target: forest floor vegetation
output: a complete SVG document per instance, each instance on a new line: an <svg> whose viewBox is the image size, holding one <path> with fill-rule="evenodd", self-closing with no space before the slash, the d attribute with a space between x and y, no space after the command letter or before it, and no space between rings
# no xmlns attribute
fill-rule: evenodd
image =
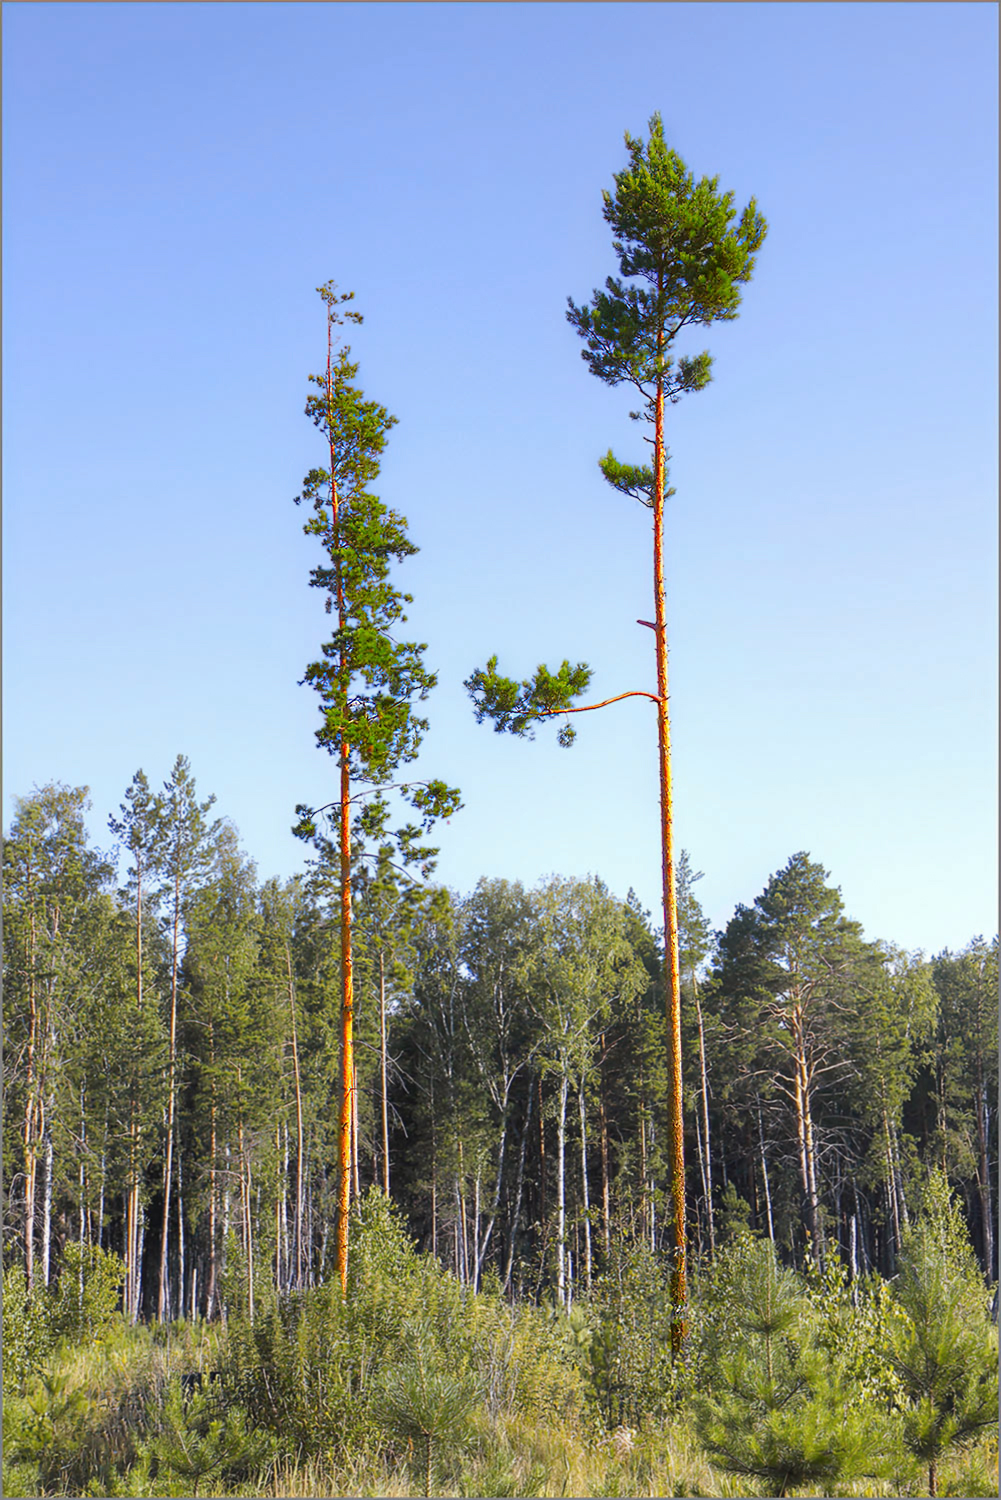
<svg viewBox="0 0 1001 1500"><path fill-rule="evenodd" d="M4 1275L4 1494L10 1496L402 1496L929 1495L984 1495L997 1494L997 1334L989 1319L986 1289L949 1206L914 1230L903 1272L894 1282L850 1281L835 1260L805 1275L782 1269L768 1241L738 1231L695 1280L687 1360L671 1364L665 1270L642 1245L612 1251L588 1298L562 1309L510 1304L493 1284L475 1294L412 1245L387 1200L374 1192L358 1212L347 1298L329 1284L278 1299L262 1281L253 1321L237 1306L224 1324L128 1325L113 1307L114 1258L93 1259L43 1296L26 1299L19 1267Z"/></svg>

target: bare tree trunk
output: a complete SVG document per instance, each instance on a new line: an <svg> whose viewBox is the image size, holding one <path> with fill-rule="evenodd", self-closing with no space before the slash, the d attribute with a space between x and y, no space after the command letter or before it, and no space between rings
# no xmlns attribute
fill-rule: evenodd
<svg viewBox="0 0 1001 1500"><path fill-rule="evenodd" d="M29 1020L26 1066L26 1102L23 1134L25 1170L24 1205L24 1260L26 1280L29 1292L33 1289L36 1191L37 1181L37 1140L41 1133L40 1128L36 1131L36 1116L40 1113L35 1080L35 1057L38 1027L38 1015L35 971L36 930L31 873L29 868L28 879L28 895L31 903L27 952Z"/></svg>
<svg viewBox="0 0 1001 1500"><path fill-rule="evenodd" d="M175 1306L177 1317L183 1318L186 1284L186 1249L184 1229L182 1164L182 1154L178 1151L176 1167L177 1185L178 1273Z"/></svg>
<svg viewBox="0 0 1001 1500"><path fill-rule="evenodd" d="M709 1245L711 1258L715 1259L715 1245L712 1179L712 1167L707 1072L703 1018L696 977L693 971L692 977L693 991L695 997L699 1042L705 1161L704 1172L704 1186L707 1208Z"/></svg>
<svg viewBox="0 0 1001 1500"><path fill-rule="evenodd" d="M557 1293L559 1304L567 1307L566 1230L565 1163L566 1116L569 1085L565 1067L560 1079L560 1088L557 1139Z"/></svg>
<svg viewBox="0 0 1001 1500"><path fill-rule="evenodd" d="M509 1229L508 1244L503 1283L503 1291L509 1292L511 1284L511 1277L517 1233L520 1220L526 1151L534 1102L534 1093L530 1081L527 1093L526 1116L522 1132L518 1167L516 1177L515 1203Z"/></svg>
<svg viewBox="0 0 1001 1500"><path fill-rule="evenodd" d="M757 1111L761 1165L766 1207L769 1238L774 1246L775 1240L771 1198L766 1156L760 1096L757 1101Z"/></svg>
<svg viewBox="0 0 1001 1500"><path fill-rule="evenodd" d="M468 1283L469 1277L468 1269L469 1262L467 1236L466 1207L464 1189L464 1172L462 1142L460 1138L458 1145L458 1156L459 1170L457 1175L455 1188L460 1230L460 1278L464 1285Z"/></svg>
<svg viewBox="0 0 1001 1500"><path fill-rule="evenodd" d="M601 1051L601 1060L599 1064L599 1126L602 1178L602 1211L603 1243L606 1256L610 1253L610 1183L609 1160L608 1129L604 1093L604 1074L605 1038L603 1034L600 1039Z"/></svg>
<svg viewBox="0 0 1001 1500"><path fill-rule="evenodd" d="M340 788L339 823L340 935L342 996L341 1029L341 1093L339 1123L339 1176L336 1242L336 1268L343 1294L347 1292L349 1223L352 1176L352 1149L357 1105L353 1045L354 996L353 983L350 817L350 749L347 739L342 734L339 750ZM339 498L335 476L337 472L334 436L332 353L333 323L328 310L327 413L330 459L331 540L335 547L339 542ZM347 622L341 563L337 553L334 567L336 607L339 630L344 631ZM348 668L343 647L338 658L338 677L346 703Z"/></svg>
<svg viewBox="0 0 1001 1500"><path fill-rule="evenodd" d="M822 1271L824 1267L824 1246L820 1222L808 1065L805 1049L802 1011L797 1004L791 1015L791 1026L794 1048L793 1054L795 1085L795 1098L801 1178L803 1189L807 1227L812 1243L812 1249Z"/></svg>
<svg viewBox="0 0 1001 1500"><path fill-rule="evenodd" d="M381 1109L383 1174L383 1189L386 1197L390 1197L390 1172L388 1110L387 1045L386 1022L384 953L380 948L379 957L379 999L380 1045Z"/></svg>
<svg viewBox="0 0 1001 1500"><path fill-rule="evenodd" d="M286 940L285 947L292 1032L292 1049L296 1112L296 1180L294 1226L294 1285L297 1289L303 1286L303 1154L304 1150L302 1094L297 1039L295 994L290 949Z"/></svg>
<svg viewBox="0 0 1001 1500"><path fill-rule="evenodd" d="M437 1205L437 1159L434 1102L433 1090L432 1089L431 1106L432 1121L431 1126L432 1160L431 1203L432 1237L432 1256L437 1257L437 1224L438 1220Z"/></svg>
<svg viewBox="0 0 1001 1500"><path fill-rule="evenodd" d="M51 1221L53 1168L53 1145L50 1131L46 1125L43 1138L44 1158L43 1208L42 1235L42 1280L45 1287L49 1286L50 1276Z"/></svg>
<svg viewBox="0 0 1001 1500"><path fill-rule="evenodd" d="M649 1226L649 1217L647 1195L647 1185L648 1181L647 1166L646 1106L643 1074L641 1069L639 1084L640 1088L639 1108L640 1152L639 1174L640 1200L640 1222L644 1236Z"/></svg>
<svg viewBox="0 0 1001 1500"><path fill-rule="evenodd" d="M254 1273L250 1166L247 1153L242 1112L238 1120L238 1145L240 1164L240 1179L243 1238L247 1281L247 1296L248 1316L251 1323L254 1319ZM238 1068L237 1075L239 1084L242 1070Z"/></svg>
<svg viewBox="0 0 1001 1500"><path fill-rule="evenodd" d="M160 1259L160 1282L158 1298L158 1321L163 1322L168 1318L168 1261L169 1221L173 1158L176 1076L177 986L180 895L180 875L175 873L171 995L168 1070L168 1089L165 1161L163 1179L163 1211Z"/></svg>
<svg viewBox="0 0 1001 1500"><path fill-rule="evenodd" d="M687 1243L684 1157L680 979L675 869L673 847L673 805L663 544L663 521L665 494L664 401L664 371L657 371L655 410L653 518L655 635L656 639L657 702L661 811L662 872L669 1079L669 1153L673 1224L673 1259L671 1277L672 1316L671 1339L673 1355L680 1355L686 1335L685 1307L687 1302ZM657 335L659 357L665 336L662 327Z"/></svg>
<svg viewBox="0 0 1001 1500"><path fill-rule="evenodd" d="M487 1250L500 1209L500 1205L508 1130L509 1095L504 1098L504 1111L498 1149L498 1161L490 1216L483 1234L481 1243L478 1236L475 1272L475 1286L479 1286ZM480 1181L477 1176L477 1188Z"/></svg>
<svg viewBox="0 0 1001 1500"><path fill-rule="evenodd" d="M978 1183L983 1231L983 1269L986 1276L992 1279L994 1256L993 1213L988 1145L989 1139L989 1119L986 1084L978 1078L976 1092L978 1167Z"/></svg>
<svg viewBox="0 0 1001 1500"><path fill-rule="evenodd" d="M582 1194L585 1270L585 1286L588 1294L591 1290L592 1270L592 1254L589 1189L587 1163L586 1109L585 1092L585 1081L582 1073L578 1089L578 1101L580 1125Z"/></svg>
<svg viewBox="0 0 1001 1500"><path fill-rule="evenodd" d="M360 1198L359 1159L359 1134L357 1070L355 1066L353 1070L352 1085L352 1097L353 1101L352 1112L352 1164L353 1196L356 1201Z"/></svg>
<svg viewBox="0 0 1001 1500"><path fill-rule="evenodd" d="M283 1289L285 1266L283 1222L285 1215L285 1184L287 1180L287 1162L283 1163L281 1146L282 1142L282 1131L281 1122L275 1122L275 1179L274 1202L275 1224L274 1279L275 1290L279 1292Z"/></svg>
<svg viewBox="0 0 1001 1500"><path fill-rule="evenodd" d="M890 1127L887 1111L884 1107L883 1117L887 1191L894 1250L893 1256L889 1258L889 1270L893 1268L902 1243L901 1226L897 1193L897 1184Z"/></svg>
<svg viewBox="0 0 1001 1500"><path fill-rule="evenodd" d="M217 1119L216 1088L214 1072L211 1086L210 1125L208 1261L206 1292L206 1318L210 1320L213 1316L217 1295L217 1206L218 1184L217 1157ZM214 1063L214 1038L211 1043L212 1050L211 1055Z"/></svg>
<svg viewBox="0 0 1001 1500"><path fill-rule="evenodd" d="M700 1177L702 1188L702 1197L696 1203L696 1227L698 1252L701 1256L703 1243L702 1236L702 1213L699 1204L705 1204L708 1198L701 1124L697 1109L695 1115L696 1143Z"/></svg>
<svg viewBox="0 0 1001 1500"><path fill-rule="evenodd" d="M140 1197L140 1141L138 1080L134 1070L130 1082L129 1115L129 1161L127 1187L125 1241L126 1278L125 1295L127 1316L133 1324L139 1319L139 1270L138 1266ZM136 987L137 1013L141 1017L143 1006L142 935L142 863L140 855L136 850Z"/></svg>

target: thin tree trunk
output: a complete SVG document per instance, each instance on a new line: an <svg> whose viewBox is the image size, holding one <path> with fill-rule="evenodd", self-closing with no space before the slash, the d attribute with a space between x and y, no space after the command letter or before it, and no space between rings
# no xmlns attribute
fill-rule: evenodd
<svg viewBox="0 0 1001 1500"><path fill-rule="evenodd" d="M303 1284L303 1159L304 1146L303 1123L303 1111L297 1035L295 995L289 943L285 941L285 947L292 1032L292 1047L296 1113L296 1177L294 1231L294 1285L298 1290Z"/></svg>
<svg viewBox="0 0 1001 1500"><path fill-rule="evenodd" d="M177 989L180 888L180 875L176 872L175 877L170 1020L169 1039L166 1151L163 1180L163 1210L160 1261L160 1282L158 1298L158 1321L164 1322L168 1315L168 1261L169 1219L173 1157L176 1075Z"/></svg>
<svg viewBox="0 0 1001 1500"><path fill-rule="evenodd" d="M580 1125L582 1194L585 1268L585 1287L588 1293L591 1289L592 1271L592 1254L589 1189L587 1163L586 1109L585 1092L585 1082L582 1074L578 1089L578 1101Z"/></svg>
<svg viewBox="0 0 1001 1500"><path fill-rule="evenodd" d="M35 1209L37 1174L37 1154L35 1121L38 1110L35 1086L35 1057L38 1022L37 998L35 976L36 929L33 899L33 885L29 868L28 885L30 908L27 961L28 977L29 1021L26 1068L26 1099L23 1137L25 1168L24 1209L24 1261L27 1286L29 1293L33 1290L34 1265Z"/></svg>
<svg viewBox="0 0 1001 1500"><path fill-rule="evenodd" d="M671 1279L672 1316L671 1341L674 1356L680 1354L687 1331L685 1308L687 1301L687 1246L683 1117L680 980L673 831L673 807L663 546L664 484L664 371L657 371L655 414L653 515L654 589L662 854L662 872L669 1078L669 1152L673 1221L673 1259ZM657 336L659 356L662 349L664 336L662 327Z"/></svg>
<svg viewBox="0 0 1001 1500"><path fill-rule="evenodd" d="M510 1288L517 1233L520 1220L526 1150L534 1102L534 1093L530 1081L527 1093L526 1116L522 1132L518 1167L516 1177L515 1203L509 1230L508 1245L503 1284L503 1291L508 1292Z"/></svg>
<svg viewBox="0 0 1001 1500"><path fill-rule="evenodd" d="M178 1272L176 1296L176 1313L179 1318L183 1318L186 1282L186 1247L184 1229L182 1159L182 1153L178 1151L176 1167L177 1183L177 1218Z"/></svg>
<svg viewBox="0 0 1001 1500"><path fill-rule="evenodd" d="M360 1198L359 1161L359 1126L357 1070L355 1066L352 1076L352 1166L353 1196L356 1201Z"/></svg>
<svg viewBox="0 0 1001 1500"><path fill-rule="evenodd" d="M464 1189L465 1184L462 1143L461 1138L458 1143L458 1155L459 1171L456 1177L456 1199L459 1218L460 1232L460 1261L461 1269L460 1278L465 1286L469 1279L468 1270L469 1262L467 1236L466 1207Z"/></svg>
<svg viewBox="0 0 1001 1500"><path fill-rule="evenodd" d="M712 1180L712 1167L707 1072L703 1017L696 978L693 971L692 977L693 991L695 999L699 1039L705 1161L705 1189L707 1208L710 1257L715 1259L715 1246Z"/></svg>
<svg viewBox="0 0 1001 1500"><path fill-rule="evenodd" d="M244 1251L246 1267L248 1317L252 1324L254 1317L253 1237L252 1224L250 1166L246 1146L242 1111L238 1119L238 1145L240 1164L241 1207L242 1211ZM241 1082L241 1070L238 1066L237 1075L239 1085Z"/></svg>
<svg viewBox="0 0 1001 1500"><path fill-rule="evenodd" d="M140 1195L140 1165L139 1086L136 1069L130 1079L129 1116L129 1166L128 1171L125 1238L126 1280L126 1313L132 1324L138 1320L139 1306L139 1278L138 1263ZM142 862L140 854L136 849L136 987L137 1015L141 1018L143 1006L142 934Z"/></svg>
<svg viewBox="0 0 1001 1500"><path fill-rule="evenodd" d="M217 1112L215 1072L214 1067L211 1087L210 1120L209 1192L208 1265L206 1291L206 1319L212 1319L217 1296L217 1206L218 1184L217 1155L218 1148L217 1135ZM210 1055L214 1066L214 1038L210 1029Z"/></svg>
<svg viewBox="0 0 1001 1500"><path fill-rule="evenodd" d="M545 1128L542 1089L542 1079L540 1074L537 1085L538 1091L539 1126L539 1223L545 1225L546 1204L545 1199L546 1174L545 1151Z"/></svg>
<svg viewBox="0 0 1001 1500"><path fill-rule="evenodd" d="M640 1130L640 1161L639 1165L640 1215L641 1231L645 1234L649 1226L647 1191L648 1178L647 1169L646 1105L643 1073L641 1068L639 1084L640 1088L639 1126Z"/></svg>
<svg viewBox="0 0 1001 1500"><path fill-rule="evenodd" d="M883 1116L887 1192L890 1212L889 1217L892 1230L894 1251L888 1262L888 1269L892 1270L902 1244L901 1227L897 1193L897 1184L894 1166L892 1142L888 1114L884 1107Z"/></svg>
<svg viewBox="0 0 1001 1500"><path fill-rule="evenodd" d="M50 1131L46 1125L43 1138L44 1156L43 1208L42 1235L42 1278L44 1287L48 1287L50 1278L51 1218L52 1202L53 1164L53 1145Z"/></svg>
<svg viewBox="0 0 1001 1500"><path fill-rule="evenodd" d="M811 1090L807 1085L804 1089L804 1119L806 1154L808 1170L809 1198L809 1211L817 1258L821 1271L825 1270L826 1250L820 1216L819 1196L816 1172L816 1155L813 1136L811 1097Z"/></svg>
<svg viewBox="0 0 1001 1500"><path fill-rule="evenodd" d="M795 1100L801 1175L805 1204L807 1227L812 1243L812 1251L822 1271L824 1267L824 1246L821 1232L813 1134L809 1076L804 1037L804 1025L801 1007L797 1004L794 1008L791 1017L795 1087L794 1096Z"/></svg>
<svg viewBox="0 0 1001 1500"><path fill-rule="evenodd" d="M354 1001L352 955L352 936L349 742L343 734L339 746L340 780L339 827L340 923L342 994L341 1055L341 1092L339 1126L339 1179L336 1242L336 1269L343 1293L347 1291L349 1217L352 1176L352 1139L355 1108L353 1038ZM333 324L328 310L328 334L327 389L331 500L331 541L335 550L339 542L339 498L335 476L337 467L333 433L332 335ZM340 554L335 557L335 584L338 627L343 633L347 623ZM339 652L338 677L346 717L348 663L343 649Z"/></svg>
<svg viewBox="0 0 1001 1500"><path fill-rule="evenodd" d="M992 1276L994 1256L993 1213L988 1145L989 1139L989 1120L986 1085L978 1078L976 1098L978 1158L978 1182L983 1230L983 1270L989 1280Z"/></svg>
<svg viewBox="0 0 1001 1500"><path fill-rule="evenodd" d="M610 1186L608 1128L604 1092L604 1067L605 1039L603 1034L600 1040L601 1050L601 1060L599 1064L599 1126L602 1178L602 1217L604 1250L607 1258L610 1252Z"/></svg>
<svg viewBox="0 0 1001 1500"><path fill-rule="evenodd" d="M106 1175L108 1128L108 1106L106 1101L103 1129L102 1147L100 1161L99 1192L97 1222L97 1248L103 1248L103 1228Z"/></svg>
<svg viewBox="0 0 1001 1500"><path fill-rule="evenodd" d="M285 1273L285 1265L283 1221L285 1216L285 1185L287 1181L287 1162L283 1163L281 1146L282 1142L281 1122L276 1121L275 1130L275 1177L274 1200L275 1222L274 1281L276 1291L282 1291Z"/></svg>
<svg viewBox="0 0 1001 1500"><path fill-rule="evenodd" d="M509 1112L510 1083L505 1090L502 1124L498 1150L498 1161L490 1216L483 1234L481 1244L478 1235L475 1273L475 1286L479 1286L487 1250L500 1209L500 1205L508 1130Z"/></svg>
<svg viewBox="0 0 1001 1500"><path fill-rule="evenodd" d="M757 1101L757 1112L760 1153L769 1237L770 1241L774 1245L775 1240L771 1198L766 1156L760 1096Z"/></svg>
<svg viewBox="0 0 1001 1500"><path fill-rule="evenodd" d="M387 1045L386 1022L384 954L380 948L379 957L379 1000L380 1046L381 1108L383 1174L383 1189L387 1199L390 1195L390 1172L388 1110Z"/></svg>
<svg viewBox="0 0 1001 1500"><path fill-rule="evenodd" d="M696 1229L698 1254L702 1255L702 1215L699 1204L706 1203L708 1198L701 1123L697 1109L695 1115L696 1143L700 1177L702 1188L702 1198L696 1202Z"/></svg>
<svg viewBox="0 0 1001 1500"><path fill-rule="evenodd" d="M557 1138L557 1289L558 1301L563 1306L567 1306L565 1167L566 1115L569 1085L565 1069L561 1075Z"/></svg>
<svg viewBox="0 0 1001 1500"><path fill-rule="evenodd" d="M339 1127L339 1181L336 1241L336 1271L343 1293L347 1293L348 1251L348 1233L352 1172L352 1143L354 1108L353 1007L354 1003L351 940L350 832L349 811L350 788L347 740L341 740L340 797L341 966L342 970L341 1077L341 1097Z"/></svg>
<svg viewBox="0 0 1001 1500"><path fill-rule="evenodd" d="M83 1082L80 1088L80 1153L78 1179L79 1201L79 1244L82 1252L86 1235L86 1177L85 1164L86 1142L85 1094ZM83 1261L81 1255L81 1271ZM82 1303L82 1287L81 1289L81 1305Z"/></svg>
<svg viewBox="0 0 1001 1500"><path fill-rule="evenodd" d="M145 1243L145 1220L144 1216L138 1220L136 1244L136 1306L133 1321L137 1322L142 1304L142 1284L143 1262Z"/></svg>
<svg viewBox="0 0 1001 1500"><path fill-rule="evenodd" d="M432 1231L432 1256L437 1257L437 1158L434 1101L433 1087L432 1086L431 1099L431 1142L432 1152L431 1175L431 1209Z"/></svg>

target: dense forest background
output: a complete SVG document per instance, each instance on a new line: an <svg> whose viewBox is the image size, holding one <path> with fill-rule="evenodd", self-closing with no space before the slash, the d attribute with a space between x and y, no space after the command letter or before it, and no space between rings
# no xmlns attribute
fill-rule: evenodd
<svg viewBox="0 0 1001 1500"><path fill-rule="evenodd" d="M339 935L333 847L318 833L309 872L286 882L260 879L233 826L200 800L185 758L157 793L138 772L100 850L86 834L87 789L50 784L19 800L4 849L4 1266L23 1265L30 1288L55 1282L73 1245L115 1252L126 1265L123 1306L129 1320L210 1318L253 1305L265 1286L287 1292L329 1279L337 1184ZM622 1242L667 1250L665 1038L661 938L631 893L619 901L598 879L549 878L535 889L486 877L467 895L442 889L395 866L391 847L357 825L354 862L357 1099L353 1199L377 1185L392 1197L416 1241L474 1291L489 1277L511 1296L572 1306ZM721 1234L742 1223L774 1242L783 1263L800 1269L836 1258L851 1275L891 1275L932 1166L941 1169L958 1195L983 1275L997 1279L997 945L975 936L962 952L923 957L865 937L821 865L799 852L715 934L708 930L687 856L679 867L690 1233L695 1256L712 1257Z"/></svg>

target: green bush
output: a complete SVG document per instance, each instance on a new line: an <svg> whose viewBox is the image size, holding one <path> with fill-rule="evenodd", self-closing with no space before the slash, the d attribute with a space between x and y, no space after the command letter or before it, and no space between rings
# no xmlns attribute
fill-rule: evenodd
<svg viewBox="0 0 1001 1500"><path fill-rule="evenodd" d="M2 1388L4 1397L23 1393L26 1381L52 1347L55 1337L52 1325L50 1301L43 1293L29 1294L23 1267L13 1266L3 1273L2 1293L3 1301L3 1337Z"/></svg>
<svg viewBox="0 0 1001 1500"><path fill-rule="evenodd" d="M93 1337L118 1318L121 1294L126 1272L121 1257L97 1247L73 1242L66 1245L58 1280L49 1290L51 1325L56 1335L79 1343Z"/></svg>
<svg viewBox="0 0 1001 1500"><path fill-rule="evenodd" d="M562 1333L535 1308L509 1308L496 1290L475 1295L455 1281L432 1257L417 1253L396 1211L377 1189L361 1202L354 1218L347 1298L336 1283L282 1298L251 1323L245 1316L230 1319L225 1360L227 1390L246 1408L253 1422L277 1434L285 1454L296 1461L322 1455L340 1463L348 1455L395 1440L385 1421L387 1382L407 1359L449 1372L457 1382L474 1382L489 1413L532 1411L538 1416L576 1419L587 1404L584 1378Z"/></svg>

